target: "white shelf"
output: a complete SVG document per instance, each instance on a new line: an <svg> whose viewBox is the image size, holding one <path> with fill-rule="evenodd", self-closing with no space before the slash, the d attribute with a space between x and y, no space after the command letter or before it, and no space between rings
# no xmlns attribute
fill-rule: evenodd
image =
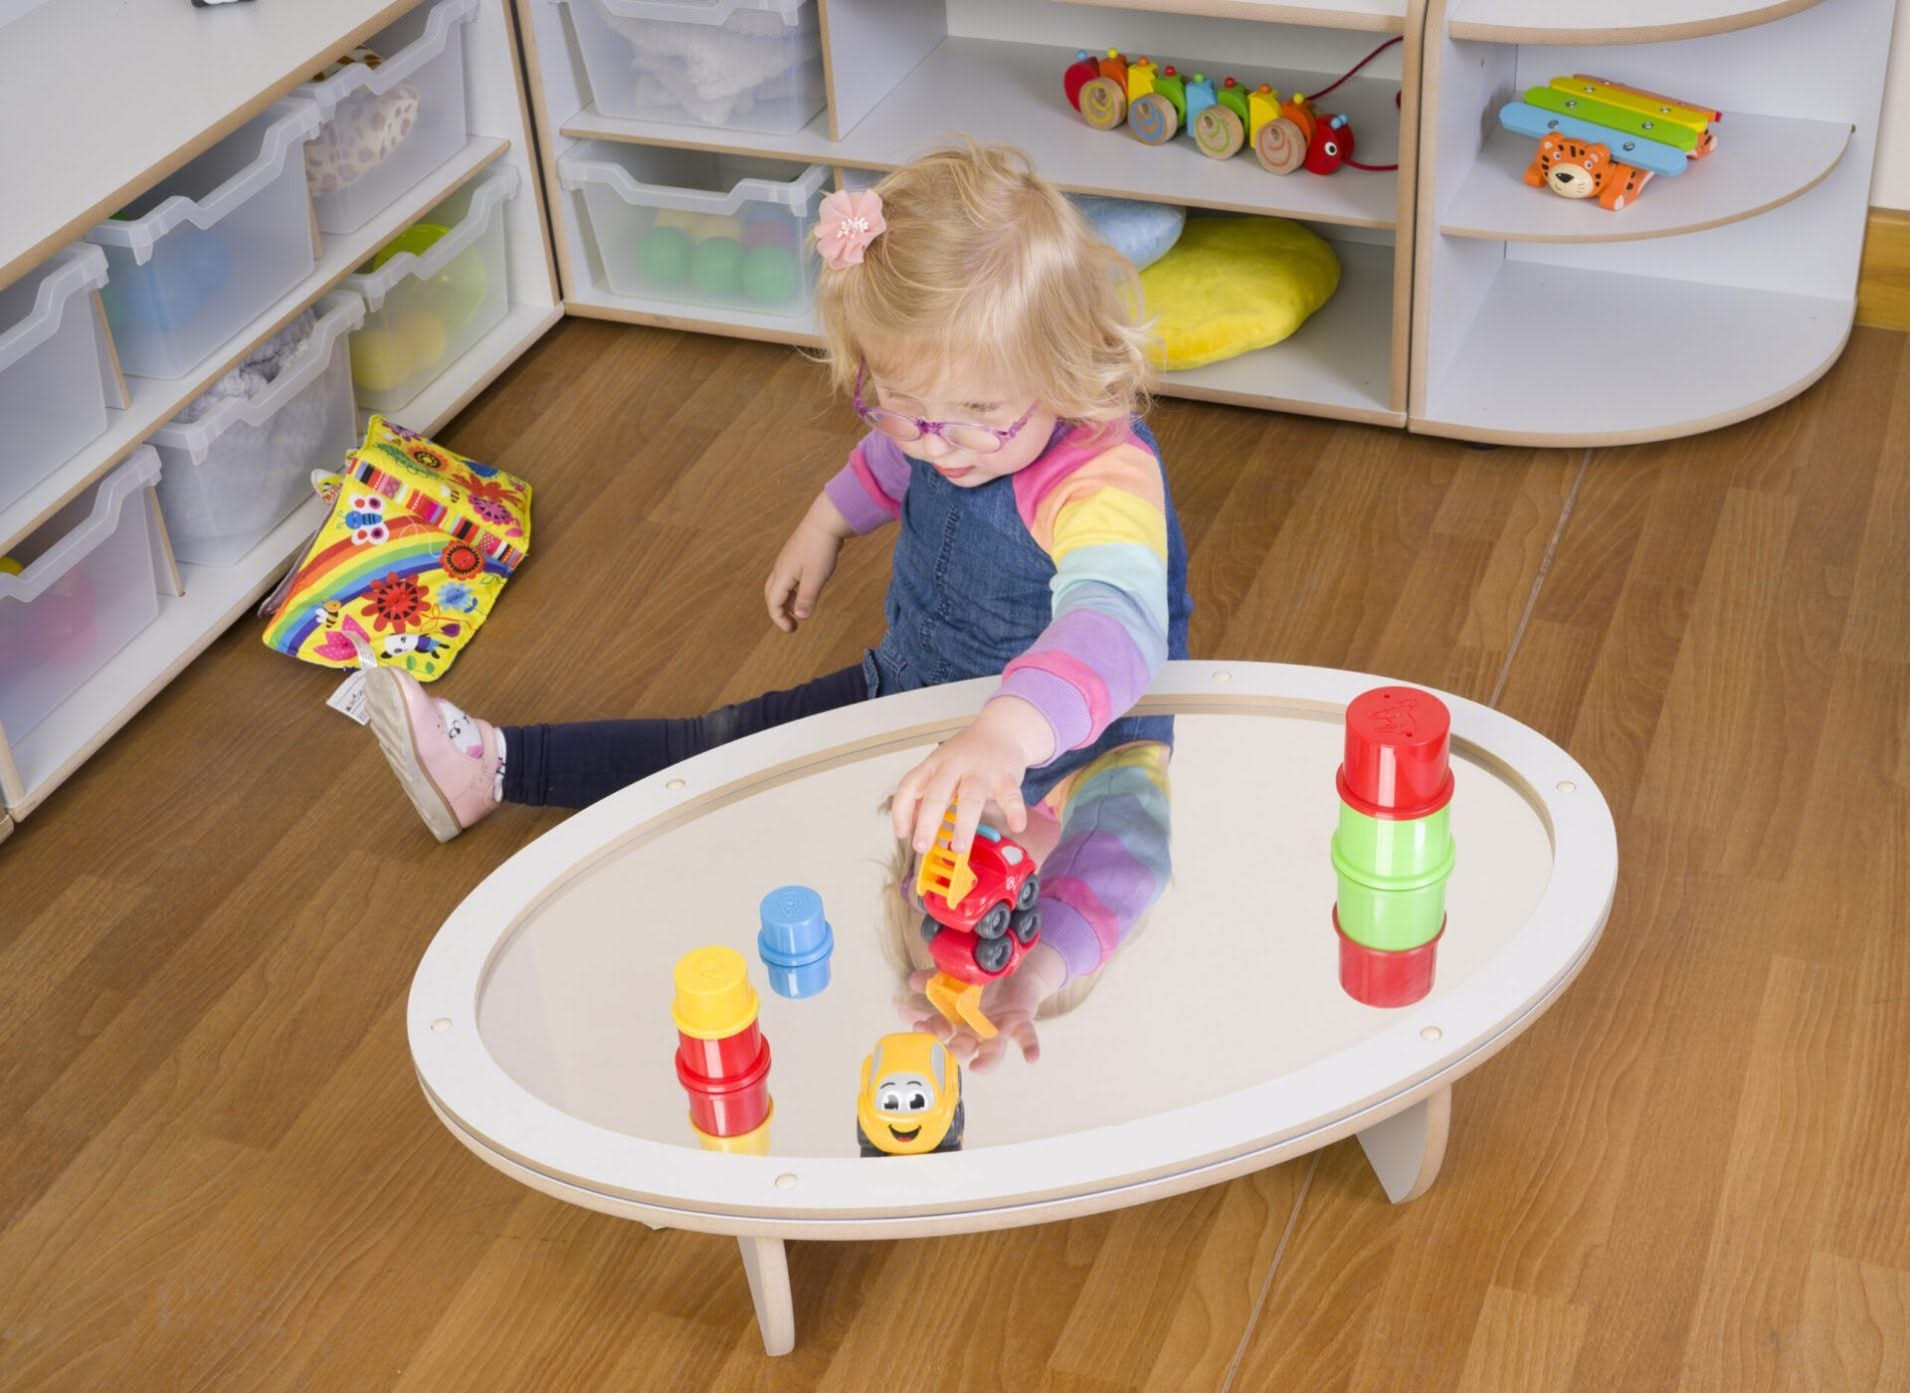
<svg viewBox="0 0 1910 1393"><path fill-rule="evenodd" d="M560 306L534 305L512 305L506 317L403 407L378 413L415 431L429 435L439 430L562 317ZM359 414L361 428L371 414L361 410Z"/></svg>
<svg viewBox="0 0 1910 1393"><path fill-rule="evenodd" d="M0 100L9 118L0 143L0 282L2 286L238 126L321 67L410 8L414 0L326 0L322 3L267 3L198 8L184 0L128 5L125 0L58 0L25 13L0 34Z"/></svg>
<svg viewBox="0 0 1910 1393"><path fill-rule="evenodd" d="M324 502L314 495L237 563L228 567L178 566L185 592L182 596L161 595L159 617L24 739L13 743L13 754L25 787L25 799L8 807L13 817L25 817L60 782L125 724L148 700L266 592L298 554L324 517Z"/></svg>
<svg viewBox="0 0 1910 1393"><path fill-rule="evenodd" d="M1814 7L1820 0L1639 0L1453 0L1449 30L1453 38L1524 44L1620 44L1664 41L1716 34L1761 25Z"/></svg>
<svg viewBox="0 0 1910 1393"><path fill-rule="evenodd" d="M1523 183L1538 142L1494 125L1479 156L1440 216L1439 229L1444 235L1518 241L1581 242L1636 240L1696 231L1752 217L1790 201L1821 183L1843 157L1852 129L1849 123L1728 113L1719 127L1719 149L1675 178L1653 178L1634 205L1614 214L1599 207L1595 199L1570 200Z"/></svg>
<svg viewBox="0 0 1910 1393"><path fill-rule="evenodd" d="M1206 158L1184 137L1156 149L1143 146L1124 130L1098 131L1088 126L1065 102L1061 78L1075 51L1042 45L953 37L945 39L840 141L830 141L823 116L792 136L768 136L608 118L586 109L561 124L564 135L748 152L850 167L891 169L964 132L983 142L1008 142L1025 150L1045 176L1064 189L1183 205L1286 216L1307 221L1388 229L1397 223L1397 175L1346 169L1332 176L1269 174L1246 151L1225 162ZM1359 139L1358 157L1369 164L1393 163L1398 150L1398 81L1360 76L1350 80L1323 103L1327 109L1348 114ZM1282 91L1319 90L1333 75L1248 69L1234 72L1244 82L1274 81ZM1159 61L1225 75L1225 66L1163 57Z"/></svg>
<svg viewBox="0 0 1910 1393"><path fill-rule="evenodd" d="M475 136L458 154L423 179L389 209L353 234L329 239L314 271L294 289L225 342L190 376L178 379L126 378L132 400L124 411L110 411L107 431L0 514L0 552L51 516L63 505L110 470L127 453L233 366L251 347L298 314L459 185L506 152L508 140Z"/></svg>
<svg viewBox="0 0 1910 1393"><path fill-rule="evenodd" d="M1436 373L1425 413L1411 422L1414 430L1479 440L1538 445L1608 445L1694 434L1755 415L1805 390L1833 363L1847 339L1854 308L1848 301L1514 260L1501 266L1453 360Z"/></svg>
<svg viewBox="0 0 1910 1393"><path fill-rule="evenodd" d="M1406 25L1405 0L1318 0L1314 3L1279 0L1057 0L1061 3L1144 10L1165 14L1251 20L1319 28L1344 29L1389 34L1403 34Z"/></svg>
<svg viewBox="0 0 1910 1393"><path fill-rule="evenodd" d="M1166 374L1158 387L1162 394L1267 408L1300 410L1330 418L1400 425L1405 415L1390 405L1391 343L1385 328L1393 322L1394 249L1389 245L1335 244L1342 268L1341 283L1333 298L1289 339L1275 345L1198 369Z"/></svg>
<svg viewBox="0 0 1910 1393"><path fill-rule="evenodd" d="M702 332L818 347L822 340L813 312L798 316L775 316L736 309L617 295L592 284L576 287L564 307L570 312L585 317L622 321L684 331Z"/></svg>

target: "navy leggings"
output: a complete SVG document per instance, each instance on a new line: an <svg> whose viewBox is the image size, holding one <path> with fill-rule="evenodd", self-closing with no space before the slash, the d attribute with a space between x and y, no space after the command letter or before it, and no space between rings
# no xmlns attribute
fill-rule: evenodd
<svg viewBox="0 0 1910 1393"><path fill-rule="evenodd" d="M582 808L683 759L749 734L868 699L870 686L860 663L788 690L770 693L693 718L620 720L504 728L507 758L502 797L507 803Z"/></svg>

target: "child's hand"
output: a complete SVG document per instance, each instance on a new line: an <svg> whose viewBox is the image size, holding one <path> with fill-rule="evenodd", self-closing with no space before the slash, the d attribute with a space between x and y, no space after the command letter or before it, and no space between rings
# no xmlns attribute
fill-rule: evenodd
<svg viewBox="0 0 1910 1393"><path fill-rule="evenodd" d="M981 1010L998 1031L992 1038L982 1039L966 1024L953 1025L929 1003L925 990L933 972L917 971L909 977L909 998L901 1004L902 1016L911 1029L941 1038L962 1066L981 1073L991 1070L1005 1058L1010 1041L1018 1047L1025 1062L1034 1063L1040 1058L1040 1045L1035 1026L1035 1015L1042 999L1018 972L986 985L981 998Z"/></svg>
<svg viewBox="0 0 1910 1393"><path fill-rule="evenodd" d="M843 540L850 533L846 523L826 496L820 496L783 546L773 564L765 586L765 598L772 622L784 632L791 633L812 614L820 592L832 575Z"/></svg>
<svg viewBox="0 0 1910 1393"><path fill-rule="evenodd" d="M1052 728L1038 710L1017 696L991 699L973 723L941 745L906 775L897 786L892 805L892 826L897 838L910 838L917 853L928 852L950 802L957 804L953 846L958 853L969 849L985 803L993 798L1002 809L1011 834L1023 832L1028 818L1019 787L1028 767L1050 758L1053 742Z"/></svg>

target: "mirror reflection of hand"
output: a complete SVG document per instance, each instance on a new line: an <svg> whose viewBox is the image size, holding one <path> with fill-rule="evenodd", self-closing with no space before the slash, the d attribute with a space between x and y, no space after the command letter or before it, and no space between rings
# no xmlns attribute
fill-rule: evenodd
<svg viewBox="0 0 1910 1393"><path fill-rule="evenodd" d="M902 1004L902 1013L912 1029L932 1034L946 1043L962 1066L985 1073L1002 1062L1011 1043L1017 1047L1026 1063L1036 1063L1040 1056L1040 1044L1035 1025L1036 1013L1047 995L1044 985L1035 974L1018 971L985 985L981 999L982 1012L996 1028L998 1034L985 1040L968 1026L951 1024L928 1001L924 988L934 973L920 970L909 976L909 997Z"/></svg>

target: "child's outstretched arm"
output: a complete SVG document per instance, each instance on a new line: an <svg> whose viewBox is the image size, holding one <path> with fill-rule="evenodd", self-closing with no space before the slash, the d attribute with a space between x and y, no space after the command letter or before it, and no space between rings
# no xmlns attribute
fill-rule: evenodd
<svg viewBox="0 0 1910 1393"><path fill-rule="evenodd" d="M1171 868L1169 750L1163 743L1143 742L1109 751L1072 778L1061 812L1061 834L1055 849L1041 866L1042 943L1058 951L1068 980L1100 969L1119 949L1133 928L1166 888Z"/></svg>
<svg viewBox="0 0 1910 1393"><path fill-rule="evenodd" d="M792 634L813 613L821 591L833 573L842 543L850 536L861 535L898 518L909 475L908 463L896 443L873 431L853 449L848 463L830 480L781 549L765 582L765 599L773 625Z"/></svg>

